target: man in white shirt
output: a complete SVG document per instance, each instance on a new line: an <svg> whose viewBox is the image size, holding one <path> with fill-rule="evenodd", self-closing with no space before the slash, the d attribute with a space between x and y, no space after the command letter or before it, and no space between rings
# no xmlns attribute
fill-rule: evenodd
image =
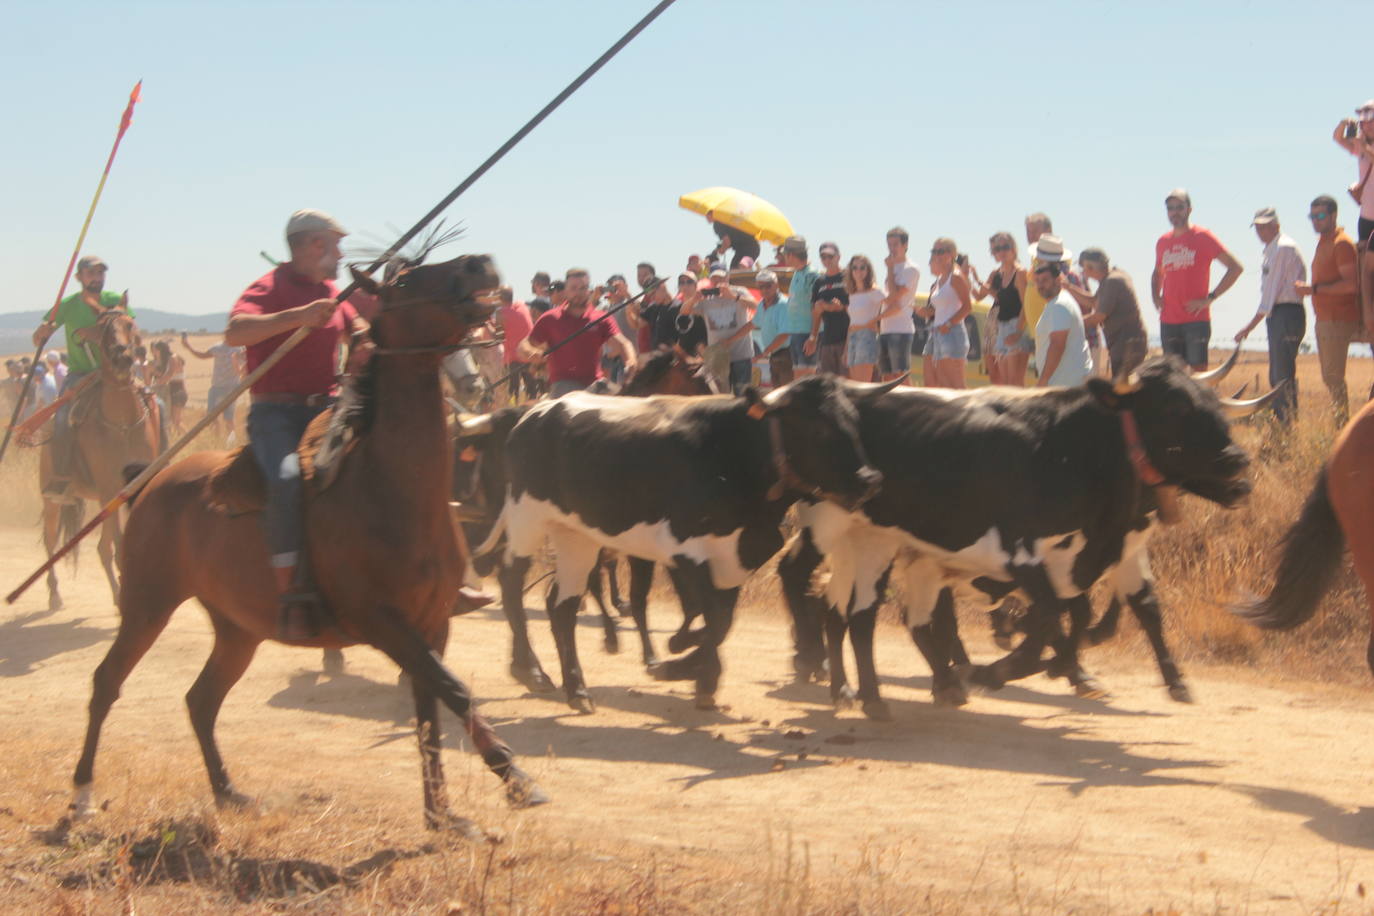
<svg viewBox="0 0 1374 916"><path fill-rule="evenodd" d="M887 232L886 241L889 253L886 259L886 295L880 315L879 332L880 368L882 381L906 379L909 374L912 343L915 330L913 311L915 296L920 277L920 269L908 261L909 233L898 225Z"/></svg>
<svg viewBox="0 0 1374 916"><path fill-rule="evenodd" d="M1306 313L1297 286L1307 279L1307 266L1296 243L1282 233L1274 207L1266 207L1257 211L1251 224L1263 244L1260 300L1256 315L1234 336L1237 343L1242 342L1261 321L1265 321L1268 340L1269 382L1272 389L1287 380L1287 386L1274 403L1274 414L1282 424L1291 425L1297 414L1297 396L1296 357L1306 330Z"/></svg>
<svg viewBox="0 0 1374 916"><path fill-rule="evenodd" d="M1060 277L1070 260L1069 252L1063 250L1060 262L1040 260L1033 269L1032 282L1045 301L1044 309L1035 328L1036 346L1036 364L1039 370L1038 387L1062 387L1083 384L1093 373L1093 363L1087 342L1081 311L1077 303L1063 287Z"/></svg>

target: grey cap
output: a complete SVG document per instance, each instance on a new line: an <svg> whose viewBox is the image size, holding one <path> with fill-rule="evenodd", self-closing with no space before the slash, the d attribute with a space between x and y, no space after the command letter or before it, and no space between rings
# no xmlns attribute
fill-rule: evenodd
<svg viewBox="0 0 1374 916"><path fill-rule="evenodd" d="M1256 211L1251 226L1266 225L1277 222L1278 219L1275 207L1265 207Z"/></svg>
<svg viewBox="0 0 1374 916"><path fill-rule="evenodd" d="M805 237L797 235L787 237L782 246L782 251L790 253L805 254L807 250L807 243Z"/></svg>
<svg viewBox="0 0 1374 916"><path fill-rule="evenodd" d="M1181 187L1177 187L1171 191L1166 195L1165 201L1176 199L1181 201L1191 208L1191 201L1190 196L1187 190Z"/></svg>
<svg viewBox="0 0 1374 916"><path fill-rule="evenodd" d="M288 238L301 233L321 231L329 231L344 236L348 235L347 231L331 216L323 211L314 209L302 209L294 212L290 217L287 224L285 233Z"/></svg>
<svg viewBox="0 0 1374 916"><path fill-rule="evenodd" d="M755 278L755 282L759 284L768 283L777 283L777 276L773 271L765 269L757 272Z"/></svg>
<svg viewBox="0 0 1374 916"><path fill-rule="evenodd" d="M94 267L99 267L108 269L108 265L100 257L93 255L85 255L77 263L77 272Z"/></svg>

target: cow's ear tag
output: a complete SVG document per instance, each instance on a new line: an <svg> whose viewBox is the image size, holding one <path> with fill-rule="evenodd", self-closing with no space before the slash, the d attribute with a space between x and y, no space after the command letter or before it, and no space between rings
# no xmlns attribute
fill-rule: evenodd
<svg viewBox="0 0 1374 916"><path fill-rule="evenodd" d="M463 448L459 456L460 460L466 463L470 463L476 460L477 456L477 450L472 446L470 445Z"/></svg>
<svg viewBox="0 0 1374 916"><path fill-rule="evenodd" d="M756 420L762 419L766 414L766 407L761 403L753 403L748 410L748 416Z"/></svg>

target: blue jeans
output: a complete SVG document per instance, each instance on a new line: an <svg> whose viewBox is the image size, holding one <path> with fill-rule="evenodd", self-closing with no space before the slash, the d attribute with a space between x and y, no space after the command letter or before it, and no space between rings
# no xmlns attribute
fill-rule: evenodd
<svg viewBox="0 0 1374 916"><path fill-rule="evenodd" d="M795 333L791 334L789 343L794 369L799 368L815 367L818 362L818 353L805 354L804 345L810 337L809 332Z"/></svg>
<svg viewBox="0 0 1374 916"><path fill-rule="evenodd" d="M267 481L268 498L263 521L273 568L288 568L296 565L303 538L303 488L297 450L307 425L326 408L322 406L258 403L250 407L247 426L251 449Z"/></svg>
<svg viewBox="0 0 1374 916"><path fill-rule="evenodd" d="M1161 344L1164 355L1179 355L1190 367L1203 368L1207 366L1211 326L1209 320L1178 323L1161 323Z"/></svg>
<svg viewBox="0 0 1374 916"><path fill-rule="evenodd" d="M1306 314L1302 303L1276 303L1266 319L1269 357L1269 382L1271 389L1287 379L1285 390L1275 400L1273 409L1277 420L1286 425L1291 425L1297 414L1298 381L1296 375L1296 358L1306 330Z"/></svg>
<svg viewBox="0 0 1374 916"><path fill-rule="evenodd" d="M53 476L60 478L72 477L75 454L75 444L69 422L70 412L75 401L75 398L61 404L55 414L51 454ZM69 371L62 387L60 394L73 387L90 373Z"/></svg>
<svg viewBox="0 0 1374 916"><path fill-rule="evenodd" d="M912 343L914 338L914 333L880 332L879 339L880 361L879 370L882 375L906 375L910 368Z"/></svg>

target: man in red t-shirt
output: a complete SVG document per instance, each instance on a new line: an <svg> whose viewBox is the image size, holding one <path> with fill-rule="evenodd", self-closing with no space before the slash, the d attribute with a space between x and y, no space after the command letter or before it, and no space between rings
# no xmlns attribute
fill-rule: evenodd
<svg viewBox="0 0 1374 916"><path fill-rule="evenodd" d="M513 299L513 290L508 286L502 286L499 291L502 303L497 314L497 321L503 335L503 362L509 378L508 391L514 401L519 401L523 382L526 396L533 392L533 379L530 374L528 362L521 357L518 351L519 345L529 334L534 320L526 303Z"/></svg>
<svg viewBox="0 0 1374 916"><path fill-rule="evenodd" d="M347 302L339 304L334 280L341 258L339 242L347 233L332 217L318 210L300 210L291 215L285 231L291 259L255 281L233 306L225 334L225 345L246 347L247 369L251 373L298 327L313 329L295 348L252 385L247 428L253 453L267 480L268 499L263 519L273 569L282 602L280 637L289 640L305 640L315 635L319 599L296 574L303 535L302 488L297 450L307 425L331 403L337 391L336 374L339 345L352 341L350 367L359 368L371 354L372 344L365 337L370 327Z"/></svg>
<svg viewBox="0 0 1374 916"><path fill-rule="evenodd" d="M547 365L551 396L557 398L571 391L584 390L601 376L600 354L604 344L624 359L626 366L634 365L637 357L634 346L619 330L613 319L607 319L603 313L591 307L589 271L575 267L568 271L565 278L566 302L548 311L536 321L530 333L518 348L519 354L531 363ZM590 329L546 356L544 352L568 340L585 326Z"/></svg>
<svg viewBox="0 0 1374 916"><path fill-rule="evenodd" d="M1172 229L1160 237L1156 245L1156 261L1151 281L1153 300L1161 315L1161 342L1164 353L1180 355L1194 370L1206 370L1211 329L1210 304L1232 287L1243 271L1243 266L1208 229L1190 225L1191 203L1187 190L1178 187L1166 197L1166 210ZM1215 289L1210 289L1210 271L1213 260L1220 260L1227 270Z"/></svg>

